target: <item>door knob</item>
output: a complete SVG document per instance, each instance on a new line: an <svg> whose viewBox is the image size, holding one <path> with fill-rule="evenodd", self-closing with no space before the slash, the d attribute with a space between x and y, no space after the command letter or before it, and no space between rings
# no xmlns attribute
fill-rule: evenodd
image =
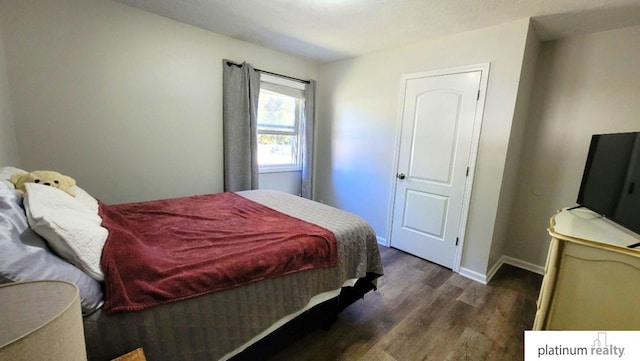
<svg viewBox="0 0 640 361"><path fill-rule="evenodd" d="M398 175L397 173L397 178L401 180L404 180L405 178L405 174L403 173L399 173Z"/></svg>

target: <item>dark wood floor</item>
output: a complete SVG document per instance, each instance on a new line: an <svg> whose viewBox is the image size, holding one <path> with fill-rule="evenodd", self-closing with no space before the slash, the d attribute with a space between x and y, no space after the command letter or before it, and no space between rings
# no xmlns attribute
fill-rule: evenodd
<svg viewBox="0 0 640 361"><path fill-rule="evenodd" d="M467 360L471 361L488 360L522 360L524 331L532 326L536 308L536 301L542 276L507 265L501 267L488 286L470 280L447 269L391 248L380 247L386 274L378 282L378 290L370 293L340 314L338 320L329 331L320 330L314 331L274 356L269 360L314 360L318 361L341 360L387 361L440 360Z"/></svg>

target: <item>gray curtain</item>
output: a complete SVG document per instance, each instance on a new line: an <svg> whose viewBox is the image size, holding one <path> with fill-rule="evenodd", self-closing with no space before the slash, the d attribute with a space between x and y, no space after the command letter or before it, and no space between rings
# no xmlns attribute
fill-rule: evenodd
<svg viewBox="0 0 640 361"><path fill-rule="evenodd" d="M305 90L305 116L302 145L303 146L302 177L301 196L309 199L313 199L313 186L312 182L313 178L314 148L314 126L315 104L315 88L316 82L311 79Z"/></svg>
<svg viewBox="0 0 640 361"><path fill-rule="evenodd" d="M257 118L258 98L260 90L260 74L249 63L238 64L223 58L223 140L224 162L224 191L236 191L258 189L257 129Z"/></svg>

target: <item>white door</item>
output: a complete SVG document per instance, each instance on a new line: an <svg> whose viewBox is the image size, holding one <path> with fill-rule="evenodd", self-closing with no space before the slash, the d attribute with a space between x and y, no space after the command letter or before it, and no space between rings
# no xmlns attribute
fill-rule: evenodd
<svg viewBox="0 0 640 361"><path fill-rule="evenodd" d="M391 246L447 267L454 269L458 239L461 233L461 220L466 217L465 199L472 149L474 138L479 136L479 131L473 131L477 116L482 70L477 70L450 74L429 75L425 73L404 76L401 116L402 123L391 232Z"/></svg>

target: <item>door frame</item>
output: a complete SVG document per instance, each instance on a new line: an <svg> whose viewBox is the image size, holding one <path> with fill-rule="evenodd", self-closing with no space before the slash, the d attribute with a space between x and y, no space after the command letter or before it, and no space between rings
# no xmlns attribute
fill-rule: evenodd
<svg viewBox="0 0 640 361"><path fill-rule="evenodd" d="M467 223L476 165L482 123L483 119L490 67L490 62L471 65L419 72L415 73L403 74L401 80L401 89L397 116L394 158L391 181L391 189L387 219L387 246L391 245L392 232L396 193L396 189L398 168L400 152L400 144L402 129L403 106L406 95L406 84L409 79L446 75L450 75L477 71L481 71L481 75L479 87L479 95L474 120L472 137L471 150L469 161L469 173L466 179L463 200L463 209L460 222L459 237L459 243L457 247L453 264L453 271L459 274L462 258L462 253L465 241L465 234Z"/></svg>

